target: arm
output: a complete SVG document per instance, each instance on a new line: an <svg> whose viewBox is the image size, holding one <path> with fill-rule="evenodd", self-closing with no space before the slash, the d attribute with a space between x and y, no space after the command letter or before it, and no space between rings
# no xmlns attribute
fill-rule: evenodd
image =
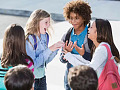
<svg viewBox="0 0 120 90"><path fill-rule="evenodd" d="M26 41L26 51L28 55L31 57L33 60L34 61L34 68L37 68L40 67L40 66L43 67L44 66L44 63L48 58L52 52L48 47L47 49L43 50L38 53L38 52L33 49L32 45L34 44L34 41L33 38L31 36L29 36L29 40L30 40L30 42ZM30 42L32 43L30 44ZM31 44L33 44L31 45ZM40 48L40 47L39 48ZM38 54L38 55L37 55Z"/></svg>
<svg viewBox="0 0 120 90"><path fill-rule="evenodd" d="M95 69L96 71L97 69L107 58L107 51L105 47L103 46L101 46L96 49L92 59L90 63L89 61L84 59L81 55L76 55L69 53L66 54L65 57L71 64L75 66L78 65L87 65Z"/></svg>
<svg viewBox="0 0 120 90"><path fill-rule="evenodd" d="M55 51L51 53L51 54L46 62L46 64L47 64L52 61L55 56L56 56L59 49Z"/></svg>
<svg viewBox="0 0 120 90"><path fill-rule="evenodd" d="M99 46L95 51L95 52L91 61L89 65L89 66L94 68L94 70L96 70L106 61L107 61L108 56L107 53L107 49L103 46Z"/></svg>
<svg viewBox="0 0 120 90"><path fill-rule="evenodd" d="M64 57L68 60L68 62L72 64L73 66L82 65L89 64L90 62L89 61L84 59L81 55L73 54L72 55L69 51Z"/></svg>

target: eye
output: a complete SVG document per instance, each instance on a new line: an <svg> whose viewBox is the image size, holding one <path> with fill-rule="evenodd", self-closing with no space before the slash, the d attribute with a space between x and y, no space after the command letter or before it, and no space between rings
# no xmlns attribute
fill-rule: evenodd
<svg viewBox="0 0 120 90"><path fill-rule="evenodd" d="M76 19L79 19L79 17L76 17Z"/></svg>

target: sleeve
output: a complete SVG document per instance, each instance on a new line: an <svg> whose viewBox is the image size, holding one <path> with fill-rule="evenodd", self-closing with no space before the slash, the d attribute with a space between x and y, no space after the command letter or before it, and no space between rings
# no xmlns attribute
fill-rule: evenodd
<svg viewBox="0 0 120 90"><path fill-rule="evenodd" d="M47 62L46 60L46 64L47 64L52 61L55 56L56 56L59 49L55 51L50 54L50 57L49 55Z"/></svg>
<svg viewBox="0 0 120 90"><path fill-rule="evenodd" d="M52 52L53 52L48 48L42 51L40 51L40 53L38 55L36 54L37 52L33 49L33 46L32 46L34 44L34 41L32 37L29 37L30 42L26 41L26 51L29 56L33 59L34 62L34 68L43 67L45 62L48 58ZM30 43L31 42L31 44ZM31 44L32 44L32 45Z"/></svg>
<svg viewBox="0 0 120 90"><path fill-rule="evenodd" d="M84 65L90 63L89 61L84 59L81 55L73 54L72 55L69 51L64 57L68 60L68 62L72 64L74 66L80 65Z"/></svg>
<svg viewBox="0 0 120 90"><path fill-rule="evenodd" d="M103 63L104 62L106 61L108 57L107 50L105 46L101 46L96 49L92 59L89 65L91 67L95 69L93 70L97 70Z"/></svg>
<svg viewBox="0 0 120 90"><path fill-rule="evenodd" d="M64 56L69 62L70 63L74 66L81 65L87 65L93 68L95 69L93 70L97 70L98 67L105 61L106 61L107 57L107 51L105 47L104 46L100 46L100 47L96 49L92 59L90 63L89 61L84 59L81 55L77 55L69 53L68 53Z"/></svg>

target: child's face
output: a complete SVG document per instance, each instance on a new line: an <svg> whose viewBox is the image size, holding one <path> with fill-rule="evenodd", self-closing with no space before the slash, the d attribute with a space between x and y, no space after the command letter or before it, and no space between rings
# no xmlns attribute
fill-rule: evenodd
<svg viewBox="0 0 120 90"><path fill-rule="evenodd" d="M71 12L70 14L70 18L69 21L73 26L75 30L77 30L83 26L84 26L84 19L82 17L75 13Z"/></svg>
<svg viewBox="0 0 120 90"><path fill-rule="evenodd" d="M50 17L46 17L48 18L45 18L39 22L40 34L45 34L46 32L46 31L50 25Z"/></svg>
<svg viewBox="0 0 120 90"><path fill-rule="evenodd" d="M95 22L94 21L92 25L89 29L88 27L88 38L92 40L93 41L97 39L97 31Z"/></svg>

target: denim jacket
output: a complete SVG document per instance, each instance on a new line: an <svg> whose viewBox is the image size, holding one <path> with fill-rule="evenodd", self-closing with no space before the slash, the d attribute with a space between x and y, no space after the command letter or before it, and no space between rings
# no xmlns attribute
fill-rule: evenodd
<svg viewBox="0 0 120 90"><path fill-rule="evenodd" d="M36 79L39 78L41 78L45 76L45 65L49 63L49 62L53 60L53 59L57 53L58 50L57 50L53 52L48 48L46 34L42 34L41 33L40 38L36 35L37 43L37 47L35 51L34 48L34 40L32 36L30 34L28 37L29 40L26 40L26 50L28 55L33 59L34 63L34 74Z"/></svg>

